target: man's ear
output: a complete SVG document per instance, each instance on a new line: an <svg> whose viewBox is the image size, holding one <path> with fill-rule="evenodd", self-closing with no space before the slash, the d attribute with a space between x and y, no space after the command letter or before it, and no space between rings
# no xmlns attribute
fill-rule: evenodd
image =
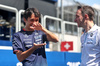
<svg viewBox="0 0 100 66"><path fill-rule="evenodd" d="M85 19L89 19L89 18L88 14L85 14L84 18L85 16Z"/></svg>
<svg viewBox="0 0 100 66"><path fill-rule="evenodd" d="M24 18L23 17L25 24L27 20Z"/></svg>

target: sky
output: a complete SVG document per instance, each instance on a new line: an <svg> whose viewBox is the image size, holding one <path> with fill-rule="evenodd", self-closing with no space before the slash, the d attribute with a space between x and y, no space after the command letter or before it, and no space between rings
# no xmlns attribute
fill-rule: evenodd
<svg viewBox="0 0 100 66"><path fill-rule="evenodd" d="M100 0L74 0L80 2L84 4L89 5L95 8L100 9Z"/></svg>
<svg viewBox="0 0 100 66"><path fill-rule="evenodd" d="M100 10L100 0L63 0L63 4L66 5L70 4L71 5L73 1L77 1L84 4L91 6ZM60 4L61 2L61 0L57 0L59 1ZM58 5L59 6L62 4Z"/></svg>

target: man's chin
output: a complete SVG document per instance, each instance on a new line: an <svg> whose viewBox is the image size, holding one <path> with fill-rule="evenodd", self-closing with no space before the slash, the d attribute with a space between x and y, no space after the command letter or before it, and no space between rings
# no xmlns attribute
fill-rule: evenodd
<svg viewBox="0 0 100 66"><path fill-rule="evenodd" d="M29 31L34 31L34 29L32 28L30 28Z"/></svg>
<svg viewBox="0 0 100 66"><path fill-rule="evenodd" d="M34 29L30 29L30 31L34 31Z"/></svg>

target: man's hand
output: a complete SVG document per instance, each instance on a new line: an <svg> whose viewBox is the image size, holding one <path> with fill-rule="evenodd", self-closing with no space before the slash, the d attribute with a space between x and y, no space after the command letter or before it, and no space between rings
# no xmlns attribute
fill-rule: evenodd
<svg viewBox="0 0 100 66"><path fill-rule="evenodd" d="M37 49L45 45L46 45L46 43L38 44L34 44L36 43L33 44L36 49Z"/></svg>
<svg viewBox="0 0 100 66"><path fill-rule="evenodd" d="M39 23L35 23L37 24L34 24L31 28L35 30L42 30L42 25Z"/></svg>

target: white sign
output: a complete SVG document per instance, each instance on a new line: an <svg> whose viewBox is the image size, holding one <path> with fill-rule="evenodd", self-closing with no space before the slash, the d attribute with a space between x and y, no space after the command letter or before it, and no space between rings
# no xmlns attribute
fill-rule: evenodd
<svg viewBox="0 0 100 66"><path fill-rule="evenodd" d="M20 62L19 62L15 65L18 66L22 66L24 65Z"/></svg>
<svg viewBox="0 0 100 66"><path fill-rule="evenodd" d="M80 64L80 62L68 62L67 65L72 66L79 66Z"/></svg>

